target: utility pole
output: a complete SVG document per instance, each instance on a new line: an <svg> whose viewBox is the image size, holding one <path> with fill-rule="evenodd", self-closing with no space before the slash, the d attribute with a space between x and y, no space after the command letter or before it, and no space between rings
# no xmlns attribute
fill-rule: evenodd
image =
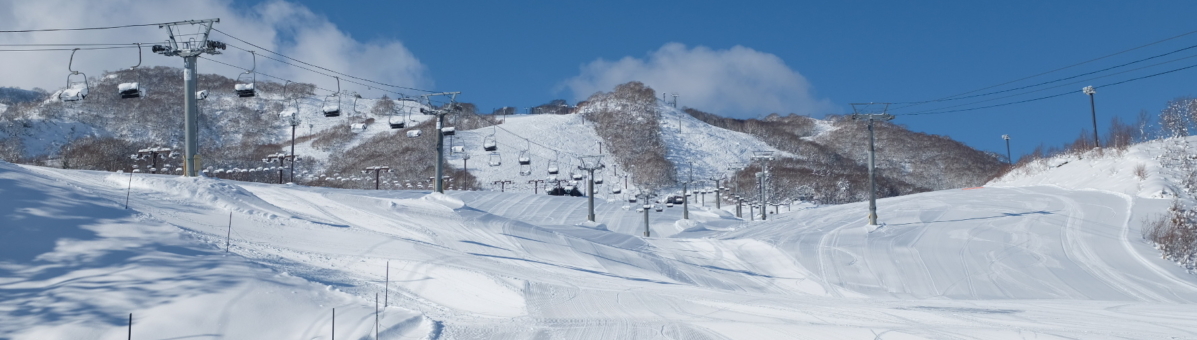
<svg viewBox="0 0 1197 340"><path fill-rule="evenodd" d="M1100 148L1100 144L1098 135L1095 110L1094 97L1096 92L1094 86L1087 86L1082 89L1083 93L1089 95L1091 107L1091 111L1093 126L1093 131L1095 146L1096 147Z"/></svg>
<svg viewBox="0 0 1197 340"><path fill-rule="evenodd" d="M687 220L689 219L688 208L689 197L688 190L689 192L688 186L693 180L693 166L692 162L688 162L689 166L689 176L687 181L683 183L683 189L682 193L683 203L683 219Z"/></svg>
<svg viewBox="0 0 1197 340"><path fill-rule="evenodd" d="M734 199L736 200L736 217L738 218L742 218L742 211L743 201L744 201L742 197L738 195L734 195Z"/></svg>
<svg viewBox="0 0 1197 340"><path fill-rule="evenodd" d="M766 200L765 183L770 176L768 165L768 161L774 160L773 151L761 151L754 151L752 159L761 161L762 165L762 171L755 174L758 182L759 200L763 206L768 201ZM761 218L762 221L766 220L766 213L764 209L762 209Z"/></svg>
<svg viewBox="0 0 1197 340"><path fill-rule="evenodd" d="M1010 149L1010 136L1005 134L1000 137L1005 140L1008 156L1008 164L1012 165L1013 164L1012 159L1012 157Z"/></svg>
<svg viewBox="0 0 1197 340"><path fill-rule="evenodd" d="M868 166L870 195L868 220L870 225L877 225L876 202L875 160L875 149L874 126L874 121L888 121L894 119L894 116L886 113L889 103L860 103L852 105L855 113L851 116L853 120L867 120L869 135L869 151ZM857 109L862 109L875 105L883 105L880 113L860 113Z"/></svg>
<svg viewBox="0 0 1197 340"><path fill-rule="evenodd" d="M384 170L387 172L391 172L390 167L388 166L370 166L372 167L367 167L363 169L363 174L369 174L370 170L374 172L376 185L375 189L378 190L380 189L380 173Z"/></svg>
<svg viewBox="0 0 1197 340"><path fill-rule="evenodd" d="M445 115L460 111L460 107L456 104L455 99L461 92L444 92L423 95L427 109L421 108L420 110L423 114L436 116L437 144L436 142L437 160L435 166L435 191L439 193L444 193L444 171L443 167L444 159L444 138L445 134L444 127L444 119ZM433 106L431 102L431 96L447 96L450 98L449 102L445 107L438 109Z"/></svg>
<svg viewBox="0 0 1197 340"><path fill-rule="evenodd" d="M513 181L507 180L500 180L492 182L492 184L496 184L500 185L501 189L501 192L505 192L505 185L513 183Z"/></svg>
<svg viewBox="0 0 1197 340"><path fill-rule="evenodd" d="M290 168L290 178L291 182L295 182L294 174L295 166L295 156L296 128L300 125L299 112L299 108L298 97L295 100L295 112L289 117L289 121L291 128L291 140L290 161L291 159ZM287 98L286 93L287 86L290 82L289 80L285 82L283 89L284 90L283 97L284 103Z"/></svg>
<svg viewBox="0 0 1197 340"><path fill-rule="evenodd" d="M594 222L596 218L594 211L594 170L606 168L601 162L602 155L594 155L592 156L584 156L580 157L581 165L577 167L580 170L588 171L588 215L587 217L588 221Z"/></svg>
<svg viewBox="0 0 1197 340"><path fill-rule="evenodd" d="M168 56L178 56L184 58L184 122L185 134L184 157L184 175L190 177L198 176L201 165L201 158L198 153L198 115L197 88L198 77L196 64L199 56L204 53L213 54L220 54L219 50L224 50L227 46L221 42L208 39L213 24L219 22L219 18L202 20L191 20L160 24L159 28L167 27L169 38L166 46L160 45L154 45L151 51ZM183 25L189 26L199 25L199 34L178 34ZM176 39L176 36L197 36L196 38Z"/></svg>

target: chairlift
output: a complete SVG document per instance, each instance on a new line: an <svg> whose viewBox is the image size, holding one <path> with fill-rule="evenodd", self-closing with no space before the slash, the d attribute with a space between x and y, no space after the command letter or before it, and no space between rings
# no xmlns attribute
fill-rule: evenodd
<svg viewBox="0 0 1197 340"><path fill-rule="evenodd" d="M407 137L412 138L416 138L421 136L422 135L422 131L417 129L415 130L410 130L406 132Z"/></svg>
<svg viewBox="0 0 1197 340"><path fill-rule="evenodd" d="M451 146L451 153L465 153L464 146Z"/></svg>
<svg viewBox="0 0 1197 340"><path fill-rule="evenodd" d="M240 97L253 97L257 94L255 89L256 81L256 53L253 51L249 51L253 59L253 64L252 69L238 75L235 84L235 93Z"/></svg>
<svg viewBox="0 0 1197 340"><path fill-rule="evenodd" d="M547 164L548 164L547 170L549 175L555 175L559 173L559 170L557 158L557 153L555 150L555 155L554 159L552 159L548 160Z"/></svg>
<svg viewBox="0 0 1197 340"><path fill-rule="evenodd" d="M662 212L663 210L663 208L659 205L655 205L654 208L655 211L658 212Z"/></svg>
<svg viewBox="0 0 1197 340"><path fill-rule="evenodd" d="M362 99L361 95L356 93L354 93L354 100L352 108L353 112L350 116L357 116L361 115L359 111L356 108L356 104L360 98L361 99Z"/></svg>
<svg viewBox="0 0 1197 340"><path fill-rule="evenodd" d="M410 114L410 110L402 110L405 112L405 116L400 118L398 122L395 121L397 109L396 111L392 111L390 117L388 117L388 123L391 129L401 129L406 127L406 122Z"/></svg>
<svg viewBox="0 0 1197 340"><path fill-rule="evenodd" d="M611 190L612 195L613 194L620 194L622 193L622 189L617 186Z"/></svg>
<svg viewBox="0 0 1197 340"><path fill-rule="evenodd" d="M455 135L455 127L443 127L441 130L443 136L451 136Z"/></svg>
<svg viewBox="0 0 1197 340"><path fill-rule="evenodd" d="M138 98L144 96L140 87L140 72L136 71L142 62L141 48L140 43L136 43L139 50L139 63L129 69L136 75L136 82L128 83L122 83L118 84L118 93L122 99L133 98Z"/></svg>
<svg viewBox="0 0 1197 340"><path fill-rule="evenodd" d="M522 150L519 155L517 159L520 165L530 165L531 161L530 157L529 150Z"/></svg>
<svg viewBox="0 0 1197 340"><path fill-rule="evenodd" d="M500 154L497 152L493 152L489 155L488 164L489 166L493 167L497 167L501 165L502 163Z"/></svg>
<svg viewBox="0 0 1197 340"><path fill-rule="evenodd" d="M73 57L79 48L72 49L71 57L68 65L68 69L70 72L67 79L67 88L62 91L59 96L60 100L65 102L70 101L78 101L86 98L89 91L89 85L86 74L73 70ZM82 76L82 82L72 82L72 76ZM78 87L79 83L83 85L83 87Z"/></svg>
<svg viewBox="0 0 1197 340"><path fill-rule="evenodd" d="M520 166L519 175L522 176L528 176L532 174L531 166L529 164L525 164L521 163Z"/></svg>
<svg viewBox="0 0 1197 340"><path fill-rule="evenodd" d="M484 151L492 152L497 150L497 145L496 134L497 130L493 130L491 134L485 137L483 143L483 147Z"/></svg>
<svg viewBox="0 0 1197 340"><path fill-rule="evenodd" d="M323 105L323 110L325 117L336 117L340 116L341 110L339 105L340 103L340 97L341 91L339 81L339 77L334 77L337 81L337 92L331 94L325 98Z"/></svg>
<svg viewBox="0 0 1197 340"><path fill-rule="evenodd" d="M598 177L594 179L594 183L597 184L603 184L603 182L604 182L602 177Z"/></svg>
<svg viewBox="0 0 1197 340"><path fill-rule="evenodd" d="M635 203L637 202L637 198L634 196L628 196L628 202L631 203Z"/></svg>

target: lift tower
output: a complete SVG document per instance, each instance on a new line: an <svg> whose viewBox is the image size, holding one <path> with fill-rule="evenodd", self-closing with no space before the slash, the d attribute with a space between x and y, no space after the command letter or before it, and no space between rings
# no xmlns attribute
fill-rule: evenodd
<svg viewBox="0 0 1197 340"><path fill-rule="evenodd" d="M154 45L151 51L168 56L178 56L184 58L184 126L185 130L184 161L184 175L190 177L198 176L200 167L201 158L198 153L198 118L197 83L198 77L196 65L198 57L202 54L218 54L227 47L224 43L208 39L213 24L218 23L220 18L201 20L189 20L160 24L158 28L164 28L168 30L169 39L166 45ZM183 29L196 29L193 33Z"/></svg>

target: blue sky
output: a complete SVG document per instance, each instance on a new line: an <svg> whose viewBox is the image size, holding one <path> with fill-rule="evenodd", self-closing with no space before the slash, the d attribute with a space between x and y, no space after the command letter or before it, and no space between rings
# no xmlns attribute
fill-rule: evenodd
<svg viewBox="0 0 1197 340"><path fill-rule="evenodd" d="M463 98L483 108L538 105L554 98L576 99L562 83L579 74L581 66L599 59L611 61L626 57L643 59L669 42L720 50L741 46L777 56L809 82L811 95L833 105L811 115L850 112L849 102L903 102L936 99L1044 72L1197 29L1191 14L1197 12L1197 3L1178 1L1024 1L1002 2L954 1L840 1L810 2L776 1L741 2L563 1L502 2L484 1L393 1L382 4L372 1L304 2L357 39L398 39L426 65L437 89L464 91ZM895 122L916 131L946 135L980 149L1005 153L1000 134L1010 134L1015 154L1029 153L1038 144L1057 145L1070 141L1091 124L1088 102L1079 85L986 103L996 104L1073 89L1076 95L990 109L937 115L900 116ZM1159 111L1169 99L1195 94L1192 87L1195 69L1097 90L1098 127L1103 131L1113 114L1131 120L1140 110ZM1066 77L1197 44L1196 34L1012 85L1023 85ZM1195 64L1197 60L1188 60L1094 81L1095 85ZM936 106L926 105L893 111L899 114ZM757 115L769 112L716 112L728 115ZM680 92L680 105L688 105L687 95Z"/></svg>
<svg viewBox="0 0 1197 340"><path fill-rule="evenodd" d="M81 27L219 17L222 30L306 61L352 74L423 88L463 92L461 99L487 110L503 106L530 107L560 98L573 102L627 80L640 79L662 92L678 92L679 104L733 117L754 117L774 112L822 115L851 112L850 102L909 102L936 99L1026 77L1196 30L1197 2L1177 1L905 1L740 2L564 1L275 1L192 0L79 2L46 0L0 3L0 26L18 28ZM1074 95L988 109L933 115L903 115L973 101L966 100L893 109L898 123L916 131L949 136L979 149L1005 153L1001 134L1011 134L1016 157L1041 144L1055 147L1074 139L1090 125L1089 101L1079 89L1197 64L1195 58L1020 96L961 106L969 108L1073 91ZM1098 125L1103 132L1113 115L1130 121L1141 109L1157 113L1169 99L1192 95L1196 68L1097 90ZM67 52L1 54L0 62L27 64L0 80L0 86L58 88ZM1196 33L1133 51L984 92L1059 79L1197 45ZM1 36L2 42L155 41L164 38L155 27L119 31L46 33ZM111 70L131 65L129 51L88 51L75 65L89 71ZM258 70L334 88L330 78L259 60ZM234 50L212 58L236 65L249 66L249 53ZM1197 54L1194 49L1115 70L1120 71ZM201 61L201 71L235 75L236 69ZM153 55L146 64L180 66L177 60ZM350 84L342 84L367 96L382 95ZM238 44L218 34L214 38Z"/></svg>

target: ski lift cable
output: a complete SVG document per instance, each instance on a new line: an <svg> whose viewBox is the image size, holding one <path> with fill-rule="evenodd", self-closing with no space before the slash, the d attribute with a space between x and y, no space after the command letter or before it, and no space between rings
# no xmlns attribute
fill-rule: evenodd
<svg viewBox="0 0 1197 340"><path fill-rule="evenodd" d="M0 52L35 52L58 51L88 50L100 50L123 49L129 49L138 48L135 46L114 46L112 47L94 47L72 48L53 48L31 49L0 49Z"/></svg>
<svg viewBox="0 0 1197 340"><path fill-rule="evenodd" d="M432 93L437 91L427 90L384 83L368 79L357 77L312 64L299 60L254 44L215 28L211 29L233 39L262 50L296 62L312 67L318 68L325 71L335 73L339 75L384 86L411 90Z"/></svg>
<svg viewBox="0 0 1197 340"><path fill-rule="evenodd" d="M136 24L112 26L76 28L58 28L38 29L16 30L0 30L0 33L20 33L43 32L66 31L104 30L111 29L156 26L164 25L168 23L150 23L148 24Z"/></svg>
<svg viewBox="0 0 1197 340"><path fill-rule="evenodd" d="M250 71L242 67L223 62L218 60L212 59L201 55L199 58L214 62L219 64L237 69L244 71ZM255 74L274 79L281 81L287 81L291 82L300 83L297 81L284 78L263 73L259 71L255 71ZM328 89L317 86L315 86L316 89L333 93L337 92L336 90Z"/></svg>
<svg viewBox="0 0 1197 340"><path fill-rule="evenodd" d="M338 72L334 72L328 73L319 71L300 65L299 65L265 55L263 55L263 58L281 63L290 66L328 77L340 77L342 74ZM344 82L359 85L370 89L398 95L406 96L407 94L400 92L383 89L379 88L359 82L347 79L342 79ZM246 51L251 51L238 46L225 44L229 46ZM432 91L420 90L419 91L431 92ZM357 77L348 76L355 79Z"/></svg>

